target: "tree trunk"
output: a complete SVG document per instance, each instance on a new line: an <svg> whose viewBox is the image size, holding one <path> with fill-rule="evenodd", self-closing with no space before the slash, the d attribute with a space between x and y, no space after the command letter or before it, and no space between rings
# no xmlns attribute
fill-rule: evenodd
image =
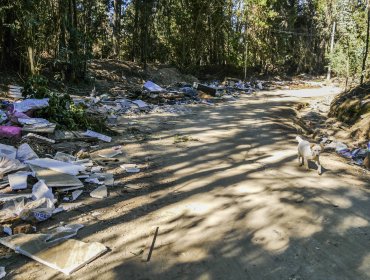
<svg viewBox="0 0 370 280"><path fill-rule="evenodd" d="M246 80L247 76L248 58L248 11L248 1L246 1L245 4L245 18L246 16L245 27L244 33L245 39L244 37L245 45L244 64L244 81Z"/></svg>
<svg viewBox="0 0 370 280"><path fill-rule="evenodd" d="M140 2L142 0L134 0L135 11L134 20L134 24L132 42L131 57L132 61L136 61L137 54L136 47L137 49L138 33L139 18Z"/></svg>
<svg viewBox="0 0 370 280"><path fill-rule="evenodd" d="M121 0L114 0L114 5L113 24L113 46L114 56L119 56L120 52L120 34L121 30L120 26L121 14L121 7L122 5Z"/></svg>
<svg viewBox="0 0 370 280"><path fill-rule="evenodd" d="M369 44L370 23L370 7L368 2L367 7L367 30L366 41L366 45L363 59L361 77L360 84L362 85L364 81L366 68L366 62L368 54Z"/></svg>
<svg viewBox="0 0 370 280"><path fill-rule="evenodd" d="M336 23L334 20L333 25L333 27L331 36L330 51L330 55L334 54L333 53L334 48L335 32L336 27ZM330 80L331 78L331 63L329 63L328 68L327 76L327 80Z"/></svg>
<svg viewBox="0 0 370 280"><path fill-rule="evenodd" d="M29 68L31 75L34 75L35 74L34 57L34 51L32 47L30 45L27 50L29 63Z"/></svg>

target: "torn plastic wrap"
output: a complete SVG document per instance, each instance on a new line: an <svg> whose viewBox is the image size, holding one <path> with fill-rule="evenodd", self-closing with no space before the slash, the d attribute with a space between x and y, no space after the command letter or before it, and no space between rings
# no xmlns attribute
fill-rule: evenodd
<svg viewBox="0 0 370 280"><path fill-rule="evenodd" d="M49 106L49 98L46 98L42 99L26 99L22 101L14 103L13 106L15 112L26 112L31 110L40 109L44 108Z"/></svg>
<svg viewBox="0 0 370 280"><path fill-rule="evenodd" d="M43 197L34 201L28 202L23 208L19 215L20 218L25 221L29 221L34 222L34 221L39 222L45 221L51 217L55 208L53 201L51 199Z"/></svg>

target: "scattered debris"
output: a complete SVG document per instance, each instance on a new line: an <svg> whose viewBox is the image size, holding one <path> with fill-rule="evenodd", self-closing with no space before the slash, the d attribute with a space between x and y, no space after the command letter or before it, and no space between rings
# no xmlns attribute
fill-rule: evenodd
<svg viewBox="0 0 370 280"><path fill-rule="evenodd" d="M86 168L80 165L78 165L52 159L46 158L40 158L38 159L37 159L26 161L27 164L30 164L36 166L53 170L57 172L63 173L71 175L76 175L80 173L78 172L84 171Z"/></svg>
<svg viewBox="0 0 370 280"><path fill-rule="evenodd" d="M156 84L150 81L147 81L143 86L144 89L149 91L152 92L161 92L165 91L165 90Z"/></svg>
<svg viewBox="0 0 370 280"><path fill-rule="evenodd" d="M128 173L136 173L141 171L137 164L124 163L129 161L121 146L108 147L99 141L110 143L114 134L120 130L122 116L130 117L134 115L157 114L183 115L193 113L188 104L213 105L218 102L233 102L242 94L249 94L262 86L256 83L250 84L236 79L230 83L212 82L199 84L197 80L189 76L187 81L170 84L162 84L163 79L155 79L143 83L137 90L116 94L109 93L99 94L94 90L90 96L77 95L72 97L67 94L52 92L45 87L45 81L36 79L26 84L24 89L19 86L9 86L9 96L15 99L3 102L0 111L0 137L7 138L5 143L12 145L0 144L0 221L3 231L11 236L0 239L0 243L16 251L48 266L68 274L72 273L107 250L105 246L99 243L85 243L80 241L67 239L75 236L82 225L57 226L46 233L37 233L36 224L47 220L61 212L75 209L82 206L82 202L74 203L88 188L95 188L90 193L91 197L101 199L108 197L108 187L114 186L114 175L109 171L119 166ZM141 130L128 120L128 126L123 130L137 137L155 132L151 126ZM150 261L158 232L158 226L150 237L143 261ZM175 143L199 140L190 137L175 135ZM142 189L139 185L127 184L124 190L129 191ZM94 211L93 216L100 215L100 212Z"/></svg>
<svg viewBox="0 0 370 280"><path fill-rule="evenodd" d="M130 173L136 173L140 172L140 169L136 167L138 166L135 164L124 164L119 166L127 172Z"/></svg>
<svg viewBox="0 0 370 280"><path fill-rule="evenodd" d="M2 267L1 265L0 270L0 279L4 278L6 275L5 267Z"/></svg>
<svg viewBox="0 0 370 280"><path fill-rule="evenodd" d="M20 171L12 174L10 174L8 176L9 184L11 188L13 191L18 190L26 189L27 187L27 179L29 175L33 175L32 174L31 172Z"/></svg>
<svg viewBox="0 0 370 280"><path fill-rule="evenodd" d="M90 196L94 198L97 198L102 199L108 197L108 193L107 188L106 186L101 186L97 188L91 192L90 191Z"/></svg>
<svg viewBox="0 0 370 280"><path fill-rule="evenodd" d="M99 139L106 142L111 142L112 138L108 136L102 134L89 130L87 130L83 135Z"/></svg>

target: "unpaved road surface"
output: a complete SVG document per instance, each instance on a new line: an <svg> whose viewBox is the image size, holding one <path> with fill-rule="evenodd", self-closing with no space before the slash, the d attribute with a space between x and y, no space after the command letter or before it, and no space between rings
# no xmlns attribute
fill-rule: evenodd
<svg viewBox="0 0 370 280"><path fill-rule="evenodd" d="M199 105L191 107L193 113L180 116L151 115L121 120L122 125L135 122L142 130L148 139L140 142L118 137L112 145L122 144L132 162L141 163L142 172L135 175L122 174L115 169L118 185L110 189L110 196L103 200L89 198L87 192L81 200L85 205L69 212L56 215L53 220L45 223L45 227L60 222L81 223L85 225L76 238L80 240L101 242L110 248L107 253L68 277L30 259L14 254L0 261L5 262L9 279L253 279L324 279L370 279L370 204L369 175L360 169L351 166L333 153L322 153L322 163L325 170L320 177L314 169L307 171L298 166L296 155L295 129L292 120L294 103L312 95L317 96L330 93L333 89L325 88L318 90L260 92L254 97L244 97L234 103L224 103L214 106ZM150 262L141 262L141 254L150 232L156 225L160 229ZM196 140L173 144L176 134L189 136ZM129 184L135 188L132 192L125 192L123 186Z"/></svg>

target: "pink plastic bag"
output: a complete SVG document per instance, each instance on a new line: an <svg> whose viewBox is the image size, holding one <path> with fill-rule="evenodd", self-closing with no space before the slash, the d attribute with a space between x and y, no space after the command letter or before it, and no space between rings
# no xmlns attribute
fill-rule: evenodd
<svg viewBox="0 0 370 280"><path fill-rule="evenodd" d="M20 138L21 136L22 131L21 127L9 126L0 126L0 137L9 138Z"/></svg>

